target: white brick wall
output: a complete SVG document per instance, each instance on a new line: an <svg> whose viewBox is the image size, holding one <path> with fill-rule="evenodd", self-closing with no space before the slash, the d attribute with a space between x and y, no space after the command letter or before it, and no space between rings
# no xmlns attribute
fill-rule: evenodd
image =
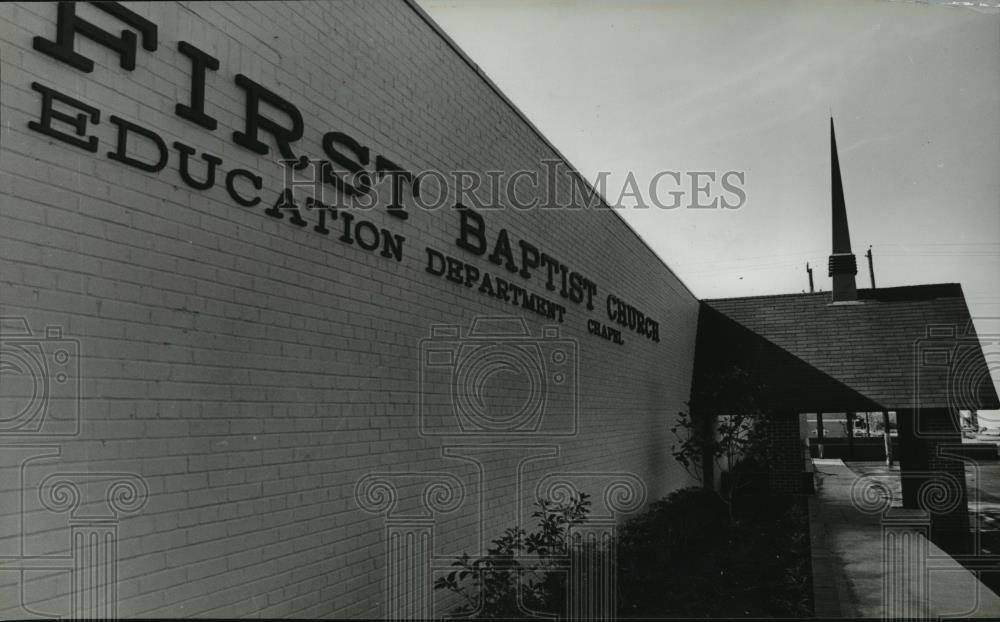
<svg viewBox="0 0 1000 622"><path fill-rule="evenodd" d="M470 551L514 522L516 501L529 499L539 478L555 472L633 473L655 499L688 481L669 455L671 423L688 398L697 314L696 299L610 210L485 210L490 233L506 227L514 240L525 238L598 283L593 312L546 291L539 278L509 280L567 306L561 337L577 340L580 365L579 432L573 437L449 438L421 436L417 412L419 345L436 322L467 326L475 316L509 314L517 308L425 272L427 245L506 278L501 268L454 246L459 222L453 209L411 210L408 221L389 217L381 205L357 215L407 238L400 264L325 236L264 214L282 188L275 147L263 158L231 142L231 134L244 129L245 94L233 81L239 72L277 92L300 108L306 127L296 152L323 158L322 133L339 130L410 170L536 170L555 153L409 5L359 2L135 4L129 7L159 26L157 51L138 50L135 71L123 71L114 52L78 35L76 50L95 61L94 73L85 74L32 48L32 37L56 38L56 4L0 4L0 196L0 315L27 319L35 332L54 324L79 345L80 430L70 438L0 430L0 444L15 445L0 457L0 603L2 616L69 614L70 574L65 568L21 571L26 556L68 555L71 516L39 505L38 488L50 473L137 474L149 489L145 506L117 517L117 613L122 616L385 616L385 518L359 509L354 486L370 472L452 472L466 487L466 499L455 511L435 517L435 554L445 557ZM213 189L195 192L181 181L173 148L166 169L149 174L105 157L115 146L112 114L157 132L170 147L175 139L224 159ZM42 108L33 80L101 110L100 123L87 128L100 142L95 155L28 129ZM626 332L623 347L586 334L587 319L606 321L603 297L612 292L660 321L660 344ZM220 122L214 133L172 114L176 103L188 103L190 61L176 50L182 39L220 59L220 70L207 74L206 110ZM252 208L237 207L221 184L225 172L240 166L263 176L262 203ZM87 4L77 14L117 34L124 24ZM518 458L541 449L554 446L559 457L525 463L517 479ZM456 445L476 445L479 464L442 454ZM400 485L398 509L414 508L422 489ZM499 390L518 402L519 380L507 377ZM548 322L524 312L533 335ZM101 492L98 484L80 489L87 499Z"/></svg>

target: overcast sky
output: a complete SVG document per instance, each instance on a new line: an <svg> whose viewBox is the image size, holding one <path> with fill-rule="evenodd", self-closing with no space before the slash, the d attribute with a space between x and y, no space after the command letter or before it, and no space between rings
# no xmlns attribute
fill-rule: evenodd
<svg viewBox="0 0 1000 622"><path fill-rule="evenodd" d="M644 189L658 171L744 171L746 200L740 209L624 209L621 213L697 296L703 298L807 291L806 261L813 266L817 290L831 288L825 267L830 250L829 115L835 119L851 236L859 266L858 287L870 287L864 251L872 244L877 286L961 282L981 337L1000 334L1000 16L996 10L874 0L854 1L624 2L493 0L419 0L420 4L589 181L608 170L606 199L615 204L630 171ZM1000 344L984 345L994 365L1000 357ZM662 190L675 189L665 177Z"/></svg>

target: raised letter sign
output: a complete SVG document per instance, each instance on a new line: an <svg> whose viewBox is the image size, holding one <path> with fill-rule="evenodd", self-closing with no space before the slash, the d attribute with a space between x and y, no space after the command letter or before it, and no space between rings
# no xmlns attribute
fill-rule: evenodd
<svg viewBox="0 0 1000 622"><path fill-rule="evenodd" d="M134 32L123 30L121 36L117 37L87 21L76 16L76 2L60 2L57 15L57 33L56 40L52 41L39 36L34 37L33 44L34 48L62 62L88 73L93 71L94 62L74 51L75 34L80 34L118 53L121 67L128 70L135 68L137 38ZM92 3L98 8L110 14L141 32L144 50L153 51L157 49L157 26L128 9L115 2Z"/></svg>
<svg viewBox="0 0 1000 622"><path fill-rule="evenodd" d="M178 103L175 107L175 113L179 116L195 123L210 130L215 130L217 126L217 120L206 114L204 110L205 102L205 82L206 68L217 72L220 65L218 60L205 52L184 41L178 41L178 50L183 54L191 59L192 66L191 83L191 102L190 106Z"/></svg>
<svg viewBox="0 0 1000 622"><path fill-rule="evenodd" d="M40 121L30 121L27 126L33 130L79 147L92 152L97 152L98 139L93 136L86 136L87 116L92 123L98 123L100 116L99 110L61 93L33 81L32 89L42 93L42 107ZM53 99L71 105L83 112L75 116L52 109ZM52 118L64 122L72 126L75 132L76 136L55 129L51 126Z"/></svg>
<svg viewBox="0 0 1000 622"><path fill-rule="evenodd" d="M302 116L298 109L288 101L242 74L238 74L235 79L236 84L246 91L246 122L245 132L233 132L233 141L237 144L261 155L269 154L269 146L258 139L258 133L261 129L273 136L283 157L289 160L298 159L292 150L290 144L300 139L303 135L304 125ZM285 128L274 121L261 115L260 108L261 100L288 115L292 122L292 128Z"/></svg>

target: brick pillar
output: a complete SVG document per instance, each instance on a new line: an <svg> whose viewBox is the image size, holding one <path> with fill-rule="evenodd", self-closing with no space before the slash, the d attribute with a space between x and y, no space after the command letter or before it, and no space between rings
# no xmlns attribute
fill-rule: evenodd
<svg viewBox="0 0 1000 622"><path fill-rule="evenodd" d="M962 445L957 413L947 409L922 409L918 411L902 410L897 412L897 423L900 443L899 460L904 508L926 510L930 516L932 541L950 554L972 553L964 465L960 458L947 455L948 448Z"/></svg>
<svg viewBox="0 0 1000 622"><path fill-rule="evenodd" d="M794 412L776 412L766 416L768 447L768 481L770 493L776 495L803 493L804 471L804 454L799 432L799 415Z"/></svg>
<svg viewBox="0 0 1000 622"><path fill-rule="evenodd" d="M855 412L846 412L845 415L847 438L847 459L849 460L854 458L854 426Z"/></svg>

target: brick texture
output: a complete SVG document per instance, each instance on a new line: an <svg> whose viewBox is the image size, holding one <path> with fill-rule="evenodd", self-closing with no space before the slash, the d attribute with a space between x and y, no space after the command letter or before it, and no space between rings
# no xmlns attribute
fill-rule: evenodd
<svg viewBox="0 0 1000 622"><path fill-rule="evenodd" d="M768 472L768 484L769 492L774 495L797 494L805 492L805 447L801 440L798 413L772 413L767 418L765 423L766 427Z"/></svg>
<svg viewBox="0 0 1000 622"><path fill-rule="evenodd" d="M931 524L931 539L949 553L968 555L977 553L970 531L966 466L971 460L962 453L962 439L957 412L933 408L917 411L905 410L897 413L900 445L898 455L901 472L903 507L927 511Z"/></svg>
<svg viewBox="0 0 1000 622"><path fill-rule="evenodd" d="M31 392L34 377L51 389L39 430L15 429L5 412L0 482L0 616L66 615L79 610L67 563L73 529L106 530L116 538L117 616L385 616L387 519L417 516L429 473L452 475L465 488L462 501L430 515L438 559L470 552L524 516L540 482L554 474L574 474L602 505L602 481L627 473L643 483L648 500L690 483L669 453L673 420L690 393L699 302L611 209L484 209L489 234L506 227L512 240L526 239L596 282L595 310L568 302L559 336L578 363L576 425L527 436L434 436L420 433L420 391L447 392L447 386L420 386L421 343L440 322L467 329L476 316L518 314L536 338L550 321L426 272L426 245L499 275L502 269L455 246L458 219L454 209L411 210L408 221L391 217L382 203L355 216L406 238L400 262L311 229L267 214L283 186L274 142L264 157L232 143L232 133L245 130L245 93L233 82L238 72L282 95L302 111L305 133L293 146L301 154L324 158L321 137L328 131L344 132L411 171L541 171L541 161L559 157L415 11L404 2L360 2L140 3L128 7L158 25L158 49L138 48L135 70L127 71L113 51L78 34L75 49L96 63L88 74L33 49L33 36L56 39L56 4L0 4L0 196L0 314L11 320L0 335L9 346L24 319L36 343L26 350L50 362L45 372L4 373L4 409ZM99 109L101 121L86 128L99 144L96 154L28 129L39 118L42 98L33 81ZM105 156L116 147L112 115L157 132L170 148L166 169L148 173ZM608 323L603 300L611 292L659 321L659 344L626 330L622 347L587 333L587 319ZM174 105L190 101L190 61L176 49L182 39L218 58L221 66L206 76L206 109L219 123L211 132L174 114ZM202 178L205 152L223 159L212 188L194 191L180 179L174 140L196 147L192 175ZM355 487L372 473L393 473L397 505L383 513L361 506ZM224 190L225 173L240 167L262 176L261 205L239 208ZM522 374L497 374L489 399L521 403L528 394ZM90 5L79 4L76 14L117 35L123 23ZM109 513L107 481L118 478L147 500L130 505L129 489L114 489ZM553 298L539 279L509 278L533 293ZM553 192L570 197L570 181L560 178ZM54 475L75 481L74 488L58 488ZM267 115L286 124L280 112L267 107ZM549 400L569 399L552 389Z"/></svg>

